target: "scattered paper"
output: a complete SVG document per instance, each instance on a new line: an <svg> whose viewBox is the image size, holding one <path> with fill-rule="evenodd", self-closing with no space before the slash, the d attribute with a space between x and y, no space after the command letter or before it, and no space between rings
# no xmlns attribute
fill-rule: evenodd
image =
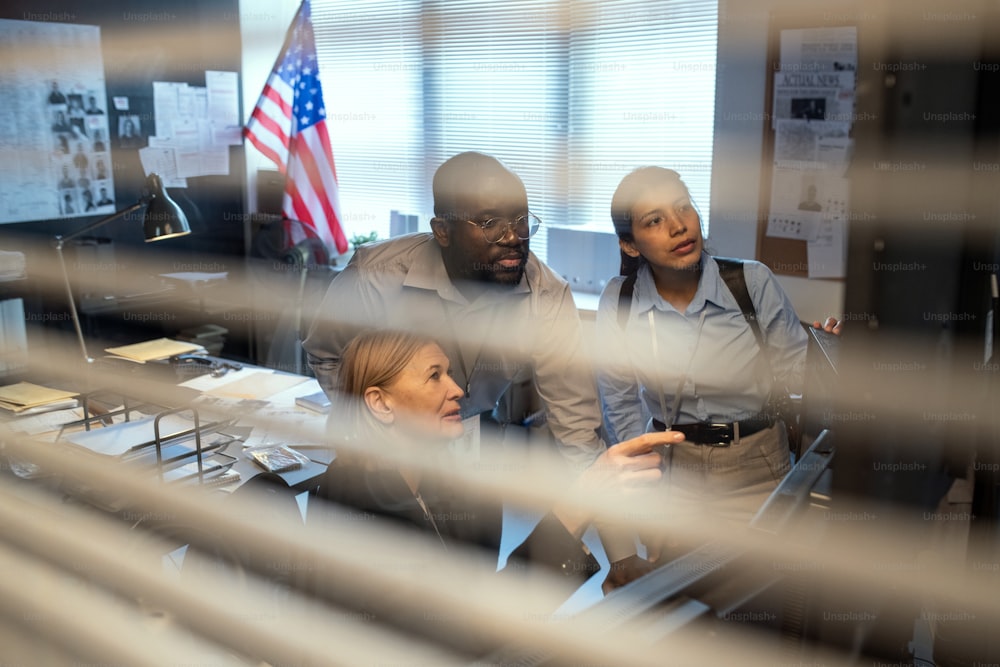
<svg viewBox="0 0 1000 667"><path fill-rule="evenodd" d="M255 399L264 399L299 384L306 382L309 378L302 376L265 372L254 372L241 378L208 390L206 393L218 396L234 398Z"/></svg>
<svg viewBox="0 0 1000 667"><path fill-rule="evenodd" d="M772 189L766 235L773 237L807 240L813 240L816 236L823 218L824 204L817 183L818 179L816 172L793 169L775 168L773 172Z"/></svg>
<svg viewBox="0 0 1000 667"><path fill-rule="evenodd" d="M164 142L154 137L149 137L149 146L139 149L140 160L146 176L152 173L156 173L160 176L164 186L170 188L187 187L187 181L177 175L175 151L173 147L163 145Z"/></svg>
<svg viewBox="0 0 1000 667"><path fill-rule="evenodd" d="M104 350L109 354L122 357L143 363L149 361L168 358L172 356L200 351L204 351L202 347L192 343L163 338L134 344L111 348Z"/></svg>
<svg viewBox="0 0 1000 667"><path fill-rule="evenodd" d="M48 404L55 403L76 397L79 393L53 389L27 382L20 382L15 384L0 387L0 407L19 413L27 409Z"/></svg>
<svg viewBox="0 0 1000 667"><path fill-rule="evenodd" d="M0 61L0 89L4 101L0 129L0 224L59 219L69 226L69 219L114 213L115 173L110 147L116 114L109 108L100 27L44 18L57 15L24 11L23 20L0 19L0 40L4 54Z"/></svg>
<svg viewBox="0 0 1000 667"><path fill-rule="evenodd" d="M841 278L845 273L849 186L845 176L852 157L851 129L855 118L855 90L857 66L857 29L855 25L781 30L779 68L774 75L772 126L774 130L774 157L768 218L765 232L766 236L806 241L809 278Z"/></svg>
<svg viewBox="0 0 1000 667"><path fill-rule="evenodd" d="M121 456L133 450L154 444L155 440L154 417L148 417L143 419L124 422L103 428L69 434L60 441L71 443L99 454L110 456ZM176 415L168 415L159 421L159 431L161 443L193 429L193 422Z"/></svg>
<svg viewBox="0 0 1000 667"><path fill-rule="evenodd" d="M203 471L202 484L210 486L215 486L235 482L241 479L240 473L230 467L219 468L220 463L214 459L203 460ZM175 481L198 482L198 467L197 462L192 462L167 470L163 470L163 480L169 482Z"/></svg>
<svg viewBox="0 0 1000 667"><path fill-rule="evenodd" d="M8 421L4 424L13 431L23 433L34 437L49 433L55 434L66 424L83 418L82 408L60 409Z"/></svg>
<svg viewBox="0 0 1000 667"><path fill-rule="evenodd" d="M828 219L821 224L816 239L807 243L808 273L808 278L845 278L846 254L846 220Z"/></svg>
<svg viewBox="0 0 1000 667"><path fill-rule="evenodd" d="M159 81L153 82L156 135L150 138L149 146L165 149L161 154L162 159L171 161L172 168L165 170L177 179L209 175L228 175L230 171L229 146L242 144L242 128L240 124L238 100L238 76L236 72L206 71L206 86L202 87L182 83Z"/></svg>
<svg viewBox="0 0 1000 667"><path fill-rule="evenodd" d="M238 77L236 72L218 71L209 70L205 75L207 94L207 107L206 116L213 130L212 137L212 145L217 146L240 145L242 141L242 130L239 117L238 94Z"/></svg>
<svg viewBox="0 0 1000 667"><path fill-rule="evenodd" d="M842 175L847 168L851 141L849 137L850 124L841 122L813 121L783 119L777 121L775 134L774 159L776 166L784 168L817 169L832 169Z"/></svg>
<svg viewBox="0 0 1000 667"><path fill-rule="evenodd" d="M781 214L773 212L769 214L766 235L770 237L810 241L818 235L820 226L822 222L822 213L816 212L798 212Z"/></svg>

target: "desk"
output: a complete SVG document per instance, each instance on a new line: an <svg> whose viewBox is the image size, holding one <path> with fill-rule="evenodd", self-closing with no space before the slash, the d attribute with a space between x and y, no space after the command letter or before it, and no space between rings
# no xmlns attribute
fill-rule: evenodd
<svg viewBox="0 0 1000 667"><path fill-rule="evenodd" d="M79 506L120 527L124 552L155 544L165 573L171 576L199 568L207 562L214 580L242 587L250 571L267 573L267 584L276 586L275 600L289 579L303 570L291 551L281 561L271 556L261 563L254 550L235 547L210 528L190 518L179 518L168 503L151 506L142 503L139 496L126 493L113 484L98 482L108 477L74 475L83 468L71 464L64 468L49 456L50 470L56 473L33 479L24 479L9 465L0 474L4 490L31 502L43 491L57 507ZM300 469L278 474L279 483L246 457L242 442L234 440L223 451L237 458L234 468L240 472L240 480L226 486L213 488L201 503L233 520L254 523L264 520L276 520L287 526L304 520L304 502L327 468L333 452L323 447L302 447L298 450L311 460ZM294 405L294 397L319 390L315 379L302 378L302 382L268 398L271 409L287 411L295 416L297 424L313 420L322 436L327 417ZM267 369L247 367L218 378L204 376L185 382L192 395L179 400L194 405L214 387ZM115 457L94 454L86 457L88 462L97 460L102 471L127 470L130 464ZM250 427L238 423L220 429L254 443L268 438ZM261 510L250 516L245 515L244 493L264 496L257 505ZM145 369L163 379L171 368L157 364L147 364ZM192 485L173 485L183 497L196 490ZM202 421L211 421L213 416L199 408ZM38 442L51 455L51 443ZM191 553L199 555L192 566Z"/></svg>
<svg viewBox="0 0 1000 667"><path fill-rule="evenodd" d="M209 324L219 325L226 330L224 345L211 351L243 360L252 360L250 347L252 318L247 310L237 304L244 302L238 292L240 288L224 278L195 282L173 279L163 276L137 276L127 290L119 285L115 293L104 296L83 295L78 298L78 309L86 338L98 338L110 343L128 344L141 340L165 336L176 338L179 332Z"/></svg>
<svg viewBox="0 0 1000 667"><path fill-rule="evenodd" d="M325 416L297 406L294 401L296 397L319 391L317 380L252 366L245 366L215 379L207 374L180 383L179 387L189 390L191 399L184 401L184 405L132 406L129 418L134 421L144 415L155 415L173 408L192 408L197 410L202 424L236 417L234 423L218 428L217 432L235 439L218 451L237 459L232 468L240 472L240 481L217 488L230 492L261 474L265 471L252 461L244 451L246 447L280 444L301 445L297 450L309 460L302 468L277 474L291 489L310 490L316 486L333 456L331 449L325 445ZM290 442L274 426L271 433L247 421L249 416L265 419L291 419L297 428L307 427L312 441L294 440ZM249 379L256 387L257 400L234 398L225 395L226 384ZM173 367L153 362L144 366L135 364L135 369L152 378L163 379L173 374ZM275 378L271 385L285 387L272 395L266 395L268 378ZM113 455L107 455L108 463L126 465L124 461ZM16 422L17 416L11 416L7 421ZM113 506L104 508L114 511L120 509ZM105 429L98 429L92 433L102 433ZM193 455L184 462L195 461ZM193 450L193 444L188 442L188 448Z"/></svg>
<svg viewBox="0 0 1000 667"><path fill-rule="evenodd" d="M266 427L247 425L244 418L223 431L240 438L241 443L235 443L229 448L240 447L241 451L235 453L231 450L226 452L237 457L237 463L232 467L241 474L240 485L265 472L244 454L243 448L281 444L288 445L308 458L309 462L301 468L276 474L293 489L310 490L316 486L333 457L332 449L324 444L322 435L325 430L326 416L296 405L295 398L321 391L316 378L307 378L251 365L245 365L241 368L216 378L206 374L182 382L179 386L202 392L192 403L193 407L211 412L214 407L230 414L247 409L257 418L294 419L297 426L307 427L316 433L318 442L288 441L288 437L279 432L272 433ZM252 380L257 388L244 396L227 395L226 386ZM262 398L256 398L267 392L267 388L259 386L274 377L278 386L297 378L305 380Z"/></svg>

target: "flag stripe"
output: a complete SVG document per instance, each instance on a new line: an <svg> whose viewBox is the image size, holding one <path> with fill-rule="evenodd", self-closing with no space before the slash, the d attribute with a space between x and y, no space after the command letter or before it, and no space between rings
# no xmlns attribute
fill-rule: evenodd
<svg viewBox="0 0 1000 667"><path fill-rule="evenodd" d="M317 237L323 238L321 234L311 222L308 222L312 217L308 208L305 204L293 180L290 186L286 191L285 202L285 208L294 212L294 215L288 217L294 220L298 220L311 229Z"/></svg>
<svg viewBox="0 0 1000 667"><path fill-rule="evenodd" d="M263 95L274 102L279 108L283 117L290 119L292 115L292 103L289 101L295 99L292 91L280 78L275 77L268 81L263 93Z"/></svg>
<svg viewBox="0 0 1000 667"><path fill-rule="evenodd" d="M259 151L278 166L280 172L285 173L286 169L281 153L284 151L284 147L273 148L269 142L274 140L273 135L267 135L259 136L252 131L247 131L245 135Z"/></svg>
<svg viewBox="0 0 1000 667"><path fill-rule="evenodd" d="M336 187L331 174L328 169L324 175L320 164L316 162L315 157L308 142L304 143L300 142L293 159L298 158L301 162L306 177L313 193L320 193ZM316 197L319 205L325 217L330 218L336 218L335 212L328 198ZM320 124L314 127L312 132L326 127ZM320 136L325 132L319 132Z"/></svg>
<svg viewBox="0 0 1000 667"><path fill-rule="evenodd" d="M274 136L277 143L283 146L287 147L290 142L287 129L278 124L273 117L268 115L259 107L252 116L255 128L259 127L265 129Z"/></svg>
<svg viewBox="0 0 1000 667"><path fill-rule="evenodd" d="M303 141L299 143L292 155L288 173L302 174L302 178L295 178L297 199L293 198L302 208L295 208L299 220L339 219L338 212L334 209L330 197L321 196L324 192L337 191L337 185L329 170L322 169L322 163L317 162L309 146L316 137L312 136L303 136ZM337 237L336 230L332 228L325 229L321 226L315 226L317 233L325 240L332 240L339 245L340 241ZM302 211L308 211L308 216L303 215ZM308 130L311 133L319 127Z"/></svg>
<svg viewBox="0 0 1000 667"><path fill-rule="evenodd" d="M325 120L318 123L324 127L320 133L320 138L324 154L328 154L332 155L332 148L330 144L328 133L325 126ZM335 165L331 162L331 170L334 181L336 181L336 174Z"/></svg>
<svg viewBox="0 0 1000 667"><path fill-rule="evenodd" d="M291 107L283 100L293 98L292 89L282 80L272 74L266 85L258 103L251 116L251 122L247 125L246 136L256 138L253 142L270 159L278 164L283 173L285 170L285 156L290 142L289 136L291 128ZM267 150L262 149L262 144L268 146Z"/></svg>

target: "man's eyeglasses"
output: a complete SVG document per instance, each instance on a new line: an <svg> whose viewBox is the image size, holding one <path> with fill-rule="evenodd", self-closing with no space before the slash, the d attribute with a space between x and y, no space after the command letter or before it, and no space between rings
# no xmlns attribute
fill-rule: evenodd
<svg viewBox="0 0 1000 667"><path fill-rule="evenodd" d="M508 229L513 229L519 240L527 240L537 232L541 224L541 219L529 212L512 220L498 217L489 219L483 222L477 222L469 219L464 221L477 226L481 230L486 241L492 244L497 243L506 236Z"/></svg>

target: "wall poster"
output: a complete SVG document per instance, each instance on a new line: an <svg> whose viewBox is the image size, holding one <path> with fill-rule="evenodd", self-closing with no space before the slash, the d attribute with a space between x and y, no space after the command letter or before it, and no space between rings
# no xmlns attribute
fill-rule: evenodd
<svg viewBox="0 0 1000 667"><path fill-rule="evenodd" d="M762 194L766 202L761 257L782 272L814 278L844 278L846 266L846 240L849 212L849 189L846 175L853 149L852 130L854 121L857 65L857 28L852 26L780 29L780 43L770 90L771 169L768 192ZM788 241L800 242L806 252L801 254L800 246L788 245Z"/></svg>
<svg viewBox="0 0 1000 667"><path fill-rule="evenodd" d="M8 223L109 214L115 211L113 172L110 151L107 101L99 26L0 19L0 99L4 100L0 108L0 223Z"/></svg>

